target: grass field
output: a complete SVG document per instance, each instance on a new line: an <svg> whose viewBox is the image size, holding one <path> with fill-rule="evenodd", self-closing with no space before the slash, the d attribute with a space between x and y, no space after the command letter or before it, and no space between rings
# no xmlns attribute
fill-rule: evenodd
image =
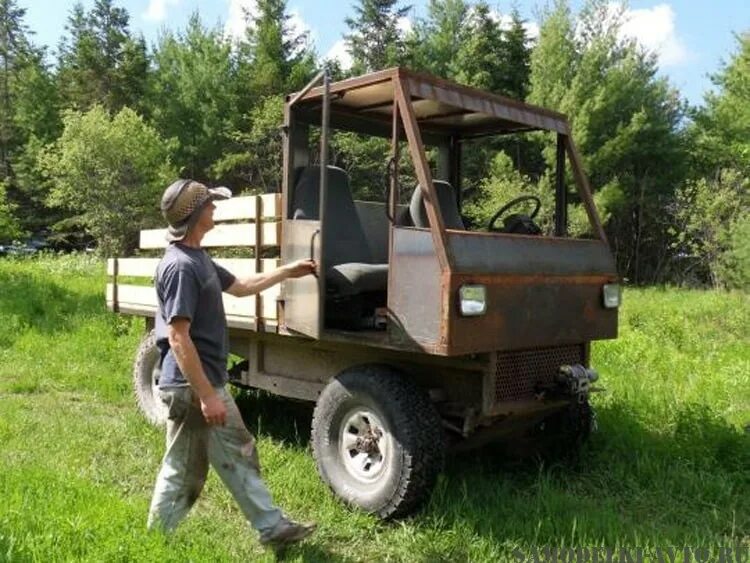
<svg viewBox="0 0 750 563"><path fill-rule="evenodd" d="M600 371L606 392L595 395L599 427L577 464L545 466L529 461L519 463L500 458L494 448L450 460L426 509L409 520L389 525L342 507L319 481L307 447L311 409L271 397L244 395L239 400L249 426L258 434L265 475L278 503L295 516L318 521L319 530L312 541L289 550L282 558L291 561L529 561L534 550L549 547L706 548L714 555L720 547L750 546L750 436L742 430L750 420L750 295L681 290L632 289L625 292L618 340L594 344L592 364ZM274 560L275 555L261 548L223 487L213 473L197 507L172 538L144 530L152 484L163 452L163 434L143 421L131 401L130 365L143 322L110 314L103 308L104 265L84 257L0 262L0 561L199 561Z"/></svg>

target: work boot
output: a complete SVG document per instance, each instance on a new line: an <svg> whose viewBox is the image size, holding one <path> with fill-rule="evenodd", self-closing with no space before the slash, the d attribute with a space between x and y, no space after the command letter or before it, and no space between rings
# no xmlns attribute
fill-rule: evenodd
<svg viewBox="0 0 750 563"><path fill-rule="evenodd" d="M316 524L311 522L307 523L301 523L290 520L283 516L276 525L260 534L260 543L264 545L279 546L299 542L311 534L316 528Z"/></svg>

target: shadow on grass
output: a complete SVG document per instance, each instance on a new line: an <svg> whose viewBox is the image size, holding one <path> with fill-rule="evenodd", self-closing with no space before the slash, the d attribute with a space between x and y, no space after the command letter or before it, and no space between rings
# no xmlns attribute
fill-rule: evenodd
<svg viewBox="0 0 750 563"><path fill-rule="evenodd" d="M3 320L3 324L0 328L0 347L10 347L25 330L30 328L45 334L68 331L80 324L81 318L96 314L104 314L104 295L88 292L75 292L65 285L57 282L52 276L48 278L24 273L11 273L3 271L0 275L0 316Z"/></svg>
<svg viewBox="0 0 750 563"><path fill-rule="evenodd" d="M501 443L450 458L427 507L408 522L420 529L468 529L497 545L534 546L647 546L719 544L741 538L750 528L750 435L729 425L708 406L693 404L677 405L659 430L648 426L626 405L614 403L598 409L599 429L573 462L545 463L530 459L511 458ZM239 396L240 409L249 414L248 424L255 431L302 447L308 446L312 406L253 391ZM433 553L434 560L469 560L467 553Z"/></svg>
<svg viewBox="0 0 750 563"><path fill-rule="evenodd" d="M302 543L298 545L279 549L274 552L276 561L282 562L285 561L300 560L306 563L326 563L334 561L340 563L353 563L355 560L332 553L319 546L309 543Z"/></svg>
<svg viewBox="0 0 750 563"><path fill-rule="evenodd" d="M262 391L250 390L243 390L235 399L246 424L253 433L269 435L276 440L305 448L309 445L312 416L314 404L280 397Z"/></svg>

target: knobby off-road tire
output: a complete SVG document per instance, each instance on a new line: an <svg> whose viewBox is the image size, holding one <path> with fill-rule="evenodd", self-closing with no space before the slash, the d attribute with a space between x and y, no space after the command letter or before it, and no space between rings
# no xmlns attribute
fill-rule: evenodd
<svg viewBox="0 0 750 563"><path fill-rule="evenodd" d="M364 366L347 370L333 379L322 392L315 407L312 425L312 448L320 476L341 499L350 504L385 519L399 518L415 511L428 499L443 465L445 451L441 419L425 392L398 372L386 366Z"/></svg>
<svg viewBox="0 0 750 563"><path fill-rule="evenodd" d="M145 335L140 344L137 351L133 369L133 387L137 406L147 420L154 425L160 426L166 423L167 417L166 407L159 398L157 389L160 372L158 365L160 354L156 344L155 330L151 330Z"/></svg>

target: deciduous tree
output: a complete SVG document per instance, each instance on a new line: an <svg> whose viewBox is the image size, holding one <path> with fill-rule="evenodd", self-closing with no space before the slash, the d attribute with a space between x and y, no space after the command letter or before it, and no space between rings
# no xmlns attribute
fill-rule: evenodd
<svg viewBox="0 0 750 563"><path fill-rule="evenodd" d="M98 241L100 252L105 256L131 252L137 245L138 229L157 226L162 223L159 213L158 201L164 189L176 176L176 172L169 162L169 147L156 131L131 109L124 108L112 118L103 106L95 106L86 113L68 111L64 118L64 130L60 138L41 155L39 164L53 183L49 203L63 208Z"/></svg>

